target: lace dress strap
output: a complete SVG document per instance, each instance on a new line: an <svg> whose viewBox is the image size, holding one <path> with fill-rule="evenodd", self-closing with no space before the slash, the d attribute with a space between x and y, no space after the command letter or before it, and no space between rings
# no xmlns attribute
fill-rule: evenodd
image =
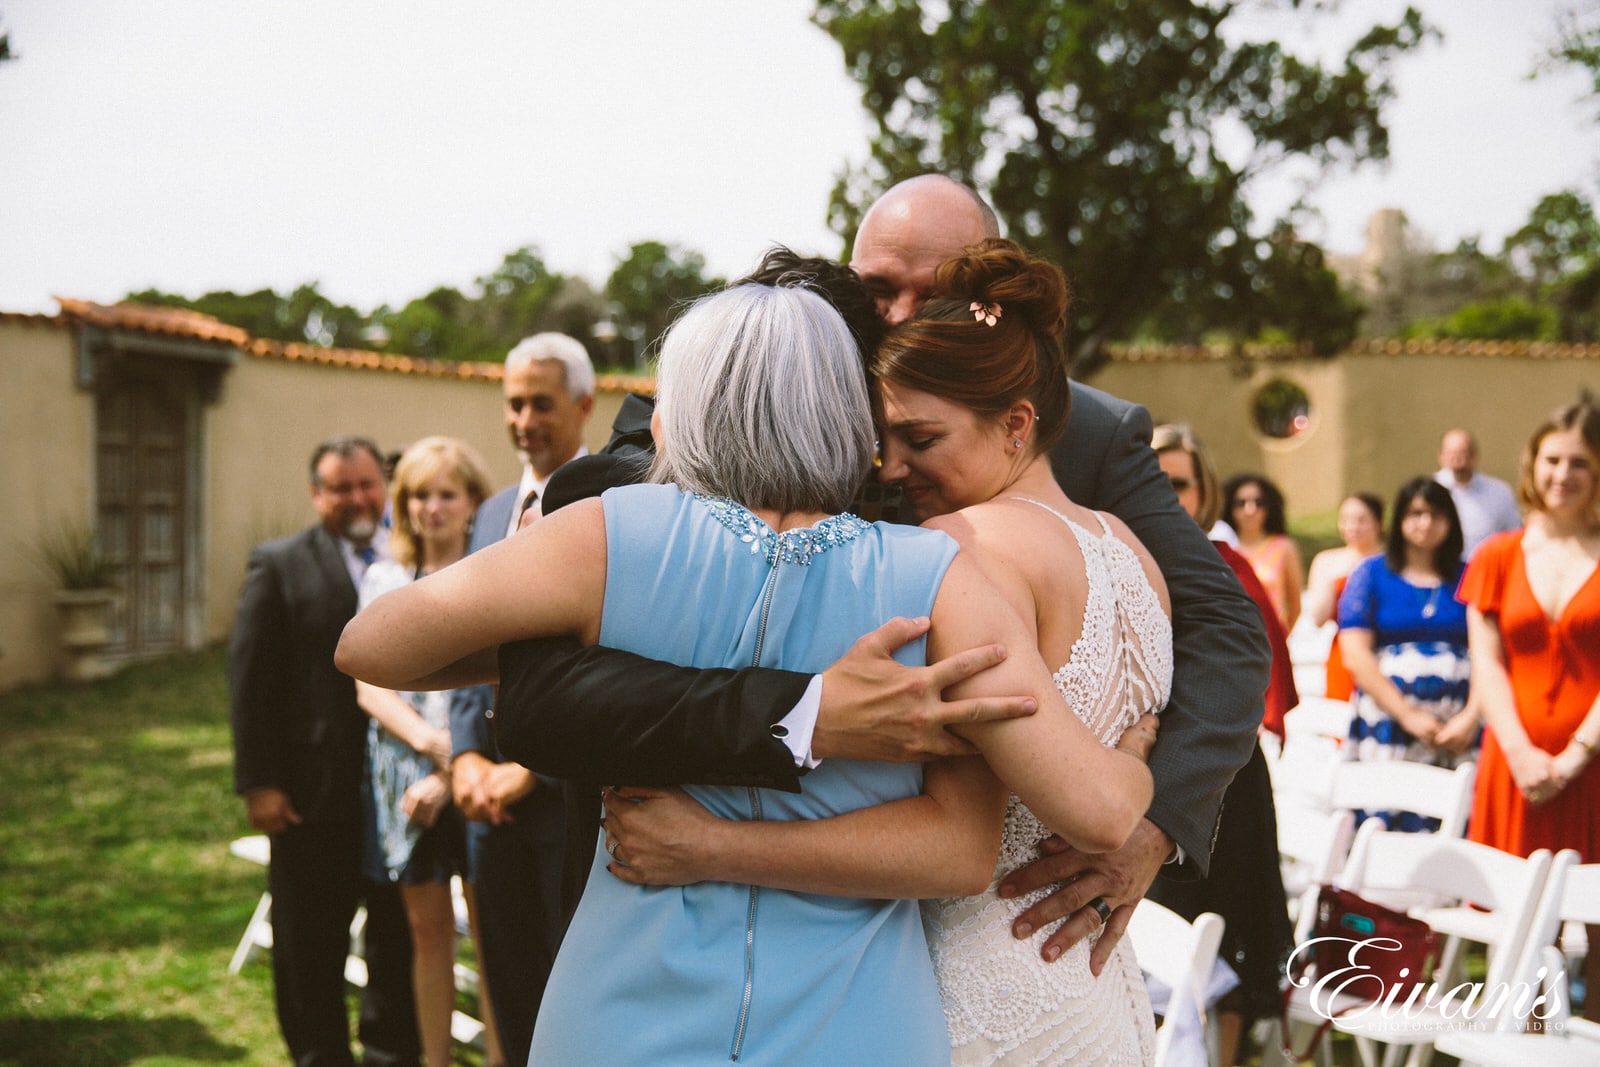
<svg viewBox="0 0 1600 1067"><path fill-rule="evenodd" d="M1022 502L1032 504L1039 507L1060 519L1076 531L1084 530L1083 526L1053 507L1033 498L1019 497L1010 498ZM1098 511L1091 511L1101 526L1102 536L1113 536L1113 531L1104 514Z"/></svg>

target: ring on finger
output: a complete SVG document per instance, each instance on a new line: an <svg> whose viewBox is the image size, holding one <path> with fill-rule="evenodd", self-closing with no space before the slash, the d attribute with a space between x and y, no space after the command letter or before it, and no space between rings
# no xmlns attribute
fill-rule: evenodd
<svg viewBox="0 0 1600 1067"><path fill-rule="evenodd" d="M1086 907L1094 911L1099 918L1099 925L1103 928L1108 922L1112 909L1102 897L1096 897L1089 901Z"/></svg>
<svg viewBox="0 0 1600 1067"><path fill-rule="evenodd" d="M620 846L620 839L615 839L607 845L607 851L609 855L613 860L617 860L617 852Z"/></svg>

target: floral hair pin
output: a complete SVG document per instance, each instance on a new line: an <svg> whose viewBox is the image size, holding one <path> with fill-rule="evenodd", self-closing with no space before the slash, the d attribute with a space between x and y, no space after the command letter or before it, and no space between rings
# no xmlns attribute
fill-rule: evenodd
<svg viewBox="0 0 1600 1067"><path fill-rule="evenodd" d="M1002 315L1001 306L997 303L987 303L973 300L968 309L973 312L975 321L982 322L991 327L995 326L997 321Z"/></svg>

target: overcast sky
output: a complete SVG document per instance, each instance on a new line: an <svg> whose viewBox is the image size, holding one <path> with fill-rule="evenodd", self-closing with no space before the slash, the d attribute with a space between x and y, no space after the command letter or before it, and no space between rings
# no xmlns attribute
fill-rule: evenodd
<svg viewBox="0 0 1600 1067"><path fill-rule="evenodd" d="M0 0L0 16L21 59L0 66L0 311L55 311L52 293L109 302L146 286L193 295L212 289L290 288L315 279L331 298L363 308L402 303L439 285L468 286L516 246L535 245L553 268L602 282L631 243L655 238L703 251L714 274L740 274L771 241L831 256L842 244L825 226L826 200L840 166L867 153L867 124L835 44L807 21L810 0L470 0L451 4L413 0ZM1544 0L1420 0L1447 40L1403 61L1390 117L1393 161L1321 183L1309 193L1324 222L1304 234L1341 253L1359 250L1366 218L1379 207L1399 207L1442 248L1474 234L1495 250L1543 194L1571 185L1594 191L1600 127L1577 74L1526 80L1552 30L1554 5ZM1306 42L1294 17L1250 23L1317 51L1343 43L1338 27ZM1394 15L1399 0L1343 0L1345 26ZM1255 205L1268 218L1299 190L1290 177L1262 190Z"/></svg>

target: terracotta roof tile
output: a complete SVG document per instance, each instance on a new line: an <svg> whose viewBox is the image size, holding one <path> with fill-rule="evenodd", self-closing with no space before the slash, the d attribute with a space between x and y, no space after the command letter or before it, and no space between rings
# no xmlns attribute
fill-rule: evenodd
<svg viewBox="0 0 1600 1067"><path fill-rule="evenodd" d="M1436 355L1551 360L1600 359L1600 344L1576 344L1552 342L1432 339L1374 339L1354 342L1337 354L1356 356ZM1303 344L1247 344L1237 348L1226 345L1109 345L1111 362L1130 363L1216 362L1237 358L1255 362L1266 362L1315 358L1311 346Z"/></svg>
<svg viewBox="0 0 1600 1067"><path fill-rule="evenodd" d="M62 312L59 316L0 312L0 321L67 325L83 323L97 327L235 345L253 357L435 377L501 380L504 366L496 362L456 362L254 338L247 331L189 309L123 303L110 305L56 296ZM1375 339L1354 342L1340 354L1373 356L1390 355L1444 355L1551 360L1600 359L1600 344L1572 344L1549 342L1422 339ZM1250 361L1275 361L1314 358L1309 344L1190 345L1114 345L1108 346L1112 362L1133 363L1209 362L1240 358ZM652 375L599 375L596 385L602 391L655 392Z"/></svg>
<svg viewBox="0 0 1600 1067"><path fill-rule="evenodd" d="M226 324L211 316L188 309L134 304L105 305L57 296L63 318L104 329L152 334L205 342L223 343L243 347L250 339L249 333L241 328Z"/></svg>
<svg viewBox="0 0 1600 1067"><path fill-rule="evenodd" d="M43 326L59 326L64 325L63 319L59 316L48 315L37 313L0 311L0 323L31 324Z"/></svg>

